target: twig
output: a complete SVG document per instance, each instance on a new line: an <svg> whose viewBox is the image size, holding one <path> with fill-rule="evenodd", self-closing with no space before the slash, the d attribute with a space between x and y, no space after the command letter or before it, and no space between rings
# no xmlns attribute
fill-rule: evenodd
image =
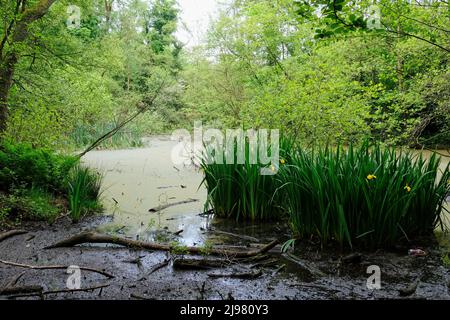
<svg viewBox="0 0 450 320"><path fill-rule="evenodd" d="M139 279L138 281L146 280L146 277L150 275L160 269L168 265L171 259L169 258L168 258L163 261L155 265L151 268L149 272Z"/></svg>
<svg viewBox="0 0 450 320"><path fill-rule="evenodd" d="M84 155L97 147L100 143L109 138L113 136L125 126L136 118L141 114L148 110L148 108L142 108L137 111L130 117L119 124L114 128L101 136L96 140L87 148L81 153L77 156L80 158L84 156ZM149 101L148 105L151 106L154 102L165 84L166 83L162 82L154 95Z"/></svg>
<svg viewBox="0 0 450 320"><path fill-rule="evenodd" d="M260 270L259 270L255 272L251 272L231 273L221 274L213 273L209 273L208 276L211 277L218 278L223 277L232 278L251 279L257 278L258 277L262 275L262 271Z"/></svg>
<svg viewBox="0 0 450 320"><path fill-rule="evenodd" d="M322 277L326 275L322 272L322 271L310 264L304 262L298 257L292 254L288 253L287 254L283 254L283 257L295 263L303 270L316 277Z"/></svg>
<svg viewBox="0 0 450 320"><path fill-rule="evenodd" d="M16 285L18 281L26 272L25 271L21 273L14 276L4 287L5 288L12 287Z"/></svg>
<svg viewBox="0 0 450 320"><path fill-rule="evenodd" d="M31 269L41 270L58 269L68 269L69 267L70 266L58 265L46 265L40 266L23 264L9 261L0 260L0 263L7 265ZM100 270L88 267L78 267L82 270L98 273L107 277L108 278L114 278L115 276L105 271Z"/></svg>
<svg viewBox="0 0 450 320"><path fill-rule="evenodd" d="M25 294L21 294L13 295L9 296L8 299L12 299L22 297L40 296L42 297L45 295L54 294L65 293L84 292L89 291L93 291L97 289L101 289L101 290L106 287L110 286L110 284L104 284L86 288L72 289L66 289L56 290L46 291L42 291L42 287L39 288L41 288L41 292L36 291L28 293L23 292L19 292ZM30 286L31 289L34 286Z"/></svg>
<svg viewBox="0 0 450 320"><path fill-rule="evenodd" d="M260 242L260 240L254 237L246 235L242 235L229 232L222 231L218 230L212 230L211 233L221 234L238 238L255 242Z"/></svg>
<svg viewBox="0 0 450 320"><path fill-rule="evenodd" d="M153 298L147 297L140 295L139 295L135 293L131 293L130 296L132 298L138 299L141 300L156 300Z"/></svg>
<svg viewBox="0 0 450 320"><path fill-rule="evenodd" d="M29 231L23 230L11 230L0 234L0 242L8 238L13 236L27 233Z"/></svg>
<svg viewBox="0 0 450 320"><path fill-rule="evenodd" d="M181 234L181 233L185 230L181 229L177 231L173 233L173 234L177 236Z"/></svg>
<svg viewBox="0 0 450 320"><path fill-rule="evenodd" d="M32 285L34 286L22 286L6 287L0 290L0 295L5 295L24 294L28 294L32 293L40 295L42 294L43 288L42 286L38 286Z"/></svg>
<svg viewBox="0 0 450 320"><path fill-rule="evenodd" d="M197 199L188 199L186 200L180 201L168 204L162 205L152 208L147 211L151 212L158 212L167 208L174 206L188 203L200 201Z"/></svg>
<svg viewBox="0 0 450 320"><path fill-rule="evenodd" d="M74 289L65 289L49 291L45 291L41 294L45 295L49 294L68 293L79 292L92 291L98 289L104 288L110 286L110 284L105 284L103 285L98 285L93 287Z"/></svg>

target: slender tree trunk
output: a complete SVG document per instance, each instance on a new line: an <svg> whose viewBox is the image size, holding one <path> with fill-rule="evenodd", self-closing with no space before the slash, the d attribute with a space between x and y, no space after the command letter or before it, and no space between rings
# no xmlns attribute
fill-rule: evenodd
<svg viewBox="0 0 450 320"><path fill-rule="evenodd" d="M8 102L9 94L13 81L13 77L16 65L18 61L18 56L14 47L18 44L25 42L29 36L29 32L28 28L31 23L41 18L46 14L53 3L58 0L41 0L31 8L25 8L25 0L21 4L21 13L17 19L17 21L13 30L7 30L4 36L5 44L7 40L10 45L9 52L4 55L0 56L0 134L3 133L6 128L8 117Z"/></svg>
<svg viewBox="0 0 450 320"><path fill-rule="evenodd" d="M398 21L397 30L397 34L396 55L397 65L396 67L398 84L398 88L399 92L403 92L403 60L401 54L400 46L401 36L401 30L400 21Z"/></svg>
<svg viewBox="0 0 450 320"><path fill-rule="evenodd" d="M15 54L12 54L5 59L5 61L0 61L0 134L4 132L6 128L6 124L8 117L8 100L9 92L13 82L14 68L17 62L17 58Z"/></svg>

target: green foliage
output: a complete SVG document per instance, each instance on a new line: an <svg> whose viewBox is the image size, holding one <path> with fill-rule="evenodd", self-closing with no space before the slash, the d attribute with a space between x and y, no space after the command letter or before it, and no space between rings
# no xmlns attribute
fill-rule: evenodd
<svg viewBox="0 0 450 320"><path fill-rule="evenodd" d="M60 155L45 149L36 149L26 144L12 144L4 141L0 148L0 193L1 197L0 210L0 221L9 220L43 220L52 221L58 215L64 212L67 206L74 221L78 220L82 215L100 210L101 206L99 200L102 177L89 169L80 167L76 157Z"/></svg>
<svg viewBox="0 0 450 320"><path fill-rule="evenodd" d="M275 171L277 169L272 165L262 165L258 163L254 164L249 160L252 147L247 140L245 143L245 163L238 163L237 158L237 143L234 141L234 159L233 163L217 163L215 160L221 152L221 158L226 159L226 149L218 151L208 150L201 160L201 167L204 173L204 179L202 182L205 186L208 192L205 208L206 210L210 205L214 210L216 216L221 217L233 218L237 220L272 220L280 218L281 212L279 204L274 197L277 186L276 182L275 175L261 175L261 168L270 168Z"/></svg>
<svg viewBox="0 0 450 320"><path fill-rule="evenodd" d="M67 194L69 206L69 214L73 221L78 221L83 216L90 213L98 211L101 209L100 201L102 177L99 173L95 172L88 168L82 167L80 164L70 170L67 180L67 187L68 189Z"/></svg>
<svg viewBox="0 0 450 320"><path fill-rule="evenodd" d="M43 220L51 222L62 212L62 205L58 203L53 195L38 188L32 188L30 189L18 189L9 194L0 193L0 224L7 222L5 221L19 222L23 220Z"/></svg>
<svg viewBox="0 0 450 320"><path fill-rule="evenodd" d="M449 164L442 173L439 168L440 160L434 153L427 161L421 156L399 151L394 148L383 148L378 144L372 145L367 142L358 147L353 146L332 148L328 147L306 150L289 140L284 139L282 143L280 164L278 174L270 176L261 175L259 171L262 165L250 164L247 151L245 164L226 164L214 163L208 156L203 157L204 183L208 191L207 206L211 206L218 217L255 220L280 219L287 215L296 238L318 237L322 244L337 242L344 246L359 246L367 248L376 248L394 245L399 242L433 234L436 227L444 227L440 216L446 196L450 191L450 175ZM283 250L287 250L294 244L294 239L283 244ZM246 150L250 149L247 143Z"/></svg>
<svg viewBox="0 0 450 320"><path fill-rule="evenodd" d="M376 4L381 8L382 30L373 30L366 27L368 17L365 13L373 3L361 1L356 9L351 1L260 1L240 0L231 2L221 13L210 29L207 46L192 49L187 59L188 67L182 72L187 84L184 99L188 118L201 119L218 128L233 126L279 128L300 138L306 143L325 143L362 141L368 136L392 145L429 146L445 146L450 139L448 97L449 88L448 52L422 39L441 44L445 43L448 15L440 0L430 6L418 6L405 2L393 3L386 0ZM323 14L319 17L315 14L319 8Z"/></svg>
<svg viewBox="0 0 450 320"><path fill-rule="evenodd" d="M184 255L189 254L189 251L187 246L180 243L181 242L176 241L172 241L169 245L170 245L170 251L172 254L179 255Z"/></svg>
<svg viewBox="0 0 450 320"><path fill-rule="evenodd" d="M74 157L59 155L44 149L34 149L31 145L25 144L13 144L5 142L0 145L0 191L6 192L13 188L28 188L37 187L52 193L63 193L65 190L64 181L70 169L78 160Z"/></svg>
<svg viewBox="0 0 450 320"><path fill-rule="evenodd" d="M356 148L351 145L347 148L342 147L305 151L299 148L293 152L289 164L281 168L279 178L283 186L281 190L284 196L283 202L288 213L293 231L301 237L317 236L323 244L334 240L344 245L359 245L371 248L393 245L406 239L412 239L418 236L432 234L434 229L441 223L440 216L445 198L450 190L448 182L450 178L449 165L441 175L439 171L439 159L434 153L427 162L422 157L382 147L378 144L374 146L365 143L360 147Z"/></svg>

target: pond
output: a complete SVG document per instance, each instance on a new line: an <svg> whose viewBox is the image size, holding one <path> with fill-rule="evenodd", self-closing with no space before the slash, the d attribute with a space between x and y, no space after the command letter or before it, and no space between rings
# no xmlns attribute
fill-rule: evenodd
<svg viewBox="0 0 450 320"><path fill-rule="evenodd" d="M174 165L171 160L171 151L178 142L170 140L170 136L156 136L145 139L145 147L137 149L92 151L84 157L84 162L88 165L97 169L104 174L104 181L103 202L105 209L105 213L113 215L113 221L101 226L102 231L120 234L133 239L168 241L167 236L182 231L175 239L187 245L202 244L207 237L207 231L212 221L208 216L200 215L204 210L204 205L207 195L205 187L200 186L203 176L199 168L194 166ZM246 234L260 234L262 229L268 231L263 225L257 226L248 225L239 230ZM448 157L442 157L440 169L444 170L450 159L449 151L438 151ZM431 155L432 151L412 151L417 154L422 153L426 158ZM168 207L157 212L149 212L149 209L168 205ZM449 223L450 216L444 213L445 220ZM446 207L450 210L450 203L446 202ZM183 201L188 203L172 205Z"/></svg>

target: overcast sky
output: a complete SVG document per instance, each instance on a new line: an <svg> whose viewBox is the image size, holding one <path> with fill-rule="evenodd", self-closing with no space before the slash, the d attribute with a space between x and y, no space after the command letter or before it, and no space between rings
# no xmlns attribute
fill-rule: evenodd
<svg viewBox="0 0 450 320"><path fill-rule="evenodd" d="M211 18L215 16L218 10L218 0L177 0L181 10L180 17L180 21L176 35L178 39L189 47L191 47L199 44L205 35ZM189 29L189 32L185 29Z"/></svg>

